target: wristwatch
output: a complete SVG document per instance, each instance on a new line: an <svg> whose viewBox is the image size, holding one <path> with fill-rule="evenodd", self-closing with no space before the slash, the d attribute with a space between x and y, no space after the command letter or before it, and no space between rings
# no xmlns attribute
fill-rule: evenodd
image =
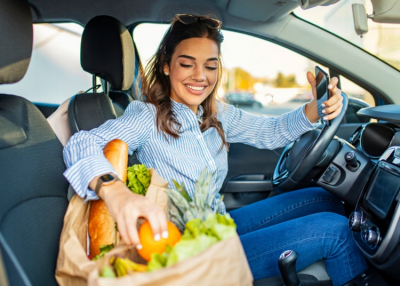
<svg viewBox="0 0 400 286"><path fill-rule="evenodd" d="M111 173L109 173L100 176L97 181L96 186L94 191L99 198L99 192L101 187L103 186L107 186L112 184L119 180L119 178L115 175Z"/></svg>

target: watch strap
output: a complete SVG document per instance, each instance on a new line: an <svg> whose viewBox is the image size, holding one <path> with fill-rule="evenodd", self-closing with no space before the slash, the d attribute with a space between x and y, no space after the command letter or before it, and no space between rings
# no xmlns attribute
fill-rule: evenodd
<svg viewBox="0 0 400 286"><path fill-rule="evenodd" d="M99 192L102 185L102 182L100 178L99 177L96 183L96 185L94 191L98 198L99 197L100 199Z"/></svg>
<svg viewBox="0 0 400 286"><path fill-rule="evenodd" d="M96 183L96 185L94 191L98 198L99 197L100 199L99 192L100 190L103 185L109 185L114 183L119 180L118 176L117 176L113 174L109 173L110 174L106 174L99 177ZM102 176L106 176L104 175L110 175L115 179L109 182L108 183L103 181L101 178Z"/></svg>

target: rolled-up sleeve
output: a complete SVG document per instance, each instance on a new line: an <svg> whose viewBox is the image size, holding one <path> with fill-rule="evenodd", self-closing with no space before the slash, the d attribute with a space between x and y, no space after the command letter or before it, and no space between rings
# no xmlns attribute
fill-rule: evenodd
<svg viewBox="0 0 400 286"><path fill-rule="evenodd" d="M119 139L124 141L128 144L129 150L129 154L131 154L142 146L147 142L154 127L154 118L150 110L150 106L142 102L134 101L127 108L123 116L117 119L109 120L97 128L87 131L80 131L72 136L66 145L63 151L63 156L67 169L64 173L64 175L79 196L87 200L98 199L94 192L88 188L90 182L97 176L107 173L116 173L113 167L103 155L103 148L110 140Z"/></svg>
<svg viewBox="0 0 400 286"><path fill-rule="evenodd" d="M314 129L316 125L311 123L306 116L304 111L305 105L302 106L292 111L276 117L269 117L262 115L260 116L248 113L231 105L228 104L224 105L220 105L219 108L223 108L223 124L226 134L227 141L231 143L241 143L262 149L273 149L285 146L298 138L307 131Z"/></svg>

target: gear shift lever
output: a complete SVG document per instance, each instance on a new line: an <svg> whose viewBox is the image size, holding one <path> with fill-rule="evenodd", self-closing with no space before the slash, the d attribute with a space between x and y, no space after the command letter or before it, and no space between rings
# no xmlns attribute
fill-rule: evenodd
<svg viewBox="0 0 400 286"><path fill-rule="evenodd" d="M292 250L287 250L280 255L278 262L278 264L285 286L301 286L301 284L296 271L296 261L298 256L296 251Z"/></svg>

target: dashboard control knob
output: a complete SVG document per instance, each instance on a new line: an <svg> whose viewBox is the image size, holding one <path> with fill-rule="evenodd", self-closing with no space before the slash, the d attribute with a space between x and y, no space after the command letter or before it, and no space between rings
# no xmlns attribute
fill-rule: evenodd
<svg viewBox="0 0 400 286"><path fill-rule="evenodd" d="M347 164L347 168L351 171L356 171L358 169L359 165L357 161L357 157L355 152L353 151L348 151L350 152L346 152L344 156Z"/></svg>
<svg viewBox="0 0 400 286"><path fill-rule="evenodd" d="M378 245L381 241L382 240L379 229L378 227L374 225L368 220L363 224L362 223L361 232L361 237L364 242L370 247L373 248Z"/></svg>
<svg viewBox="0 0 400 286"><path fill-rule="evenodd" d="M362 212L360 211L354 211L350 214L349 219L349 227L352 231L356 232L360 232L361 228L362 220Z"/></svg>
<svg viewBox="0 0 400 286"><path fill-rule="evenodd" d="M379 235L375 230L371 229L370 228L368 232L367 243L370 244L372 246L377 245L380 240L380 236Z"/></svg>

